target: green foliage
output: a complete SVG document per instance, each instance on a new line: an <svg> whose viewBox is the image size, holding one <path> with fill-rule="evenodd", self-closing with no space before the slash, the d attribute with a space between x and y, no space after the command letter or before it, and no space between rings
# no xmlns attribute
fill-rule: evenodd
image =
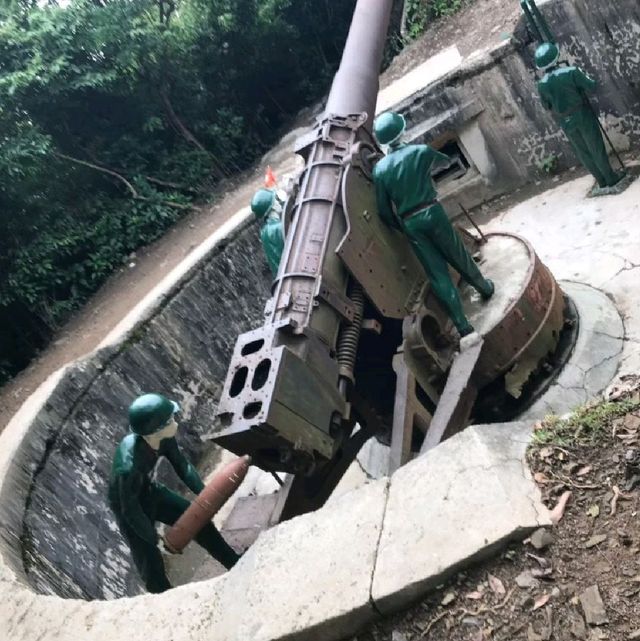
<svg viewBox="0 0 640 641"><path fill-rule="evenodd" d="M0 379L23 367L73 309L77 308L134 249L157 238L196 199L202 199L216 182L249 166L272 144L291 117L326 91L339 60L355 2L322 0L94 0L45 1L8 0L0 6Z"/></svg>
<svg viewBox="0 0 640 641"><path fill-rule="evenodd" d="M542 158L540 161L536 162L537 169L547 175L553 175L557 172L559 159L557 155L552 153Z"/></svg>
<svg viewBox="0 0 640 641"><path fill-rule="evenodd" d="M640 401L633 397L614 402L605 402L581 407L566 418L562 419L556 416L547 417L537 428L534 432L532 446L534 450L544 446L553 445L565 447L572 447L580 445L593 445L601 439L607 429L615 419L622 417L631 412L637 412L640 408Z"/></svg>
<svg viewBox="0 0 640 641"><path fill-rule="evenodd" d="M415 39L422 34L430 23L439 18L446 16L452 15L459 11L469 0L405 0L406 4L406 31L409 39Z"/></svg>

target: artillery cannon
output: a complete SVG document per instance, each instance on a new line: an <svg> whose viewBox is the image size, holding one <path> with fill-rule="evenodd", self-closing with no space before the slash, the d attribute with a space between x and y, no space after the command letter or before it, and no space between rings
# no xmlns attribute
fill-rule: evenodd
<svg viewBox="0 0 640 641"><path fill-rule="evenodd" d="M393 0L358 0L341 64L333 83L326 108L308 134L297 141L295 151L305 159L305 167L285 208L286 247L264 311L264 325L238 337L218 408L219 424L211 438L220 445L239 455L251 455L254 464L269 472L284 472L290 475L282 489L276 521L322 506L364 443L373 436L391 443L391 470L407 462L415 451L428 449L468 425L479 391L499 382L504 392L516 397L528 379L556 349L564 322L565 300L554 279L526 241L506 234L492 234L481 240L465 233L464 238L502 294L484 308L464 291L465 305L483 339L471 349L459 355L455 330L430 291L427 279L405 236L386 227L378 217L371 172L381 153L370 132L378 93L378 78Z"/></svg>

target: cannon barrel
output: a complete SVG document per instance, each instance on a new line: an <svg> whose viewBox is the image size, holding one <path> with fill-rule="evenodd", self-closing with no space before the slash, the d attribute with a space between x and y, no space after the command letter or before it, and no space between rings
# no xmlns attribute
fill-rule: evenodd
<svg viewBox="0 0 640 641"><path fill-rule="evenodd" d="M307 474L319 462L331 460L340 445L344 423L349 421L349 405L346 395L346 381L352 379L364 299L336 250L349 231L342 188L351 153L361 142L375 150L370 129L375 110L379 84L378 79L393 0L358 0L340 67L334 79L325 111L307 134L296 142L296 151L307 161L299 183L279 270L265 308L264 326L240 336L237 341L218 409L220 424L213 437L216 442L235 453L251 455L255 464L266 470Z"/></svg>
<svg viewBox="0 0 640 641"><path fill-rule="evenodd" d="M334 79L326 107L326 112L338 114L350 114L366 112L368 116L366 125L370 130L373 120L379 87L379 74L389 23L391 8L393 3L386 0L372 1L361 1L357 4L339 69Z"/></svg>
<svg viewBox="0 0 640 641"><path fill-rule="evenodd" d="M370 139L370 126L375 110L379 85L379 74L392 4L390 0L367 1L360 0L357 4L339 69L334 79L325 111L317 127L298 143L297 151L306 158L306 166L294 212L292 229L288 236L278 275L271 322L293 319L299 332L304 327L311 326L329 347L334 348L341 316L331 303L318 298L323 282L325 290L340 295L345 295L347 272L334 251L345 232L345 220L339 191L342 181L345 160L354 144L363 138Z"/></svg>

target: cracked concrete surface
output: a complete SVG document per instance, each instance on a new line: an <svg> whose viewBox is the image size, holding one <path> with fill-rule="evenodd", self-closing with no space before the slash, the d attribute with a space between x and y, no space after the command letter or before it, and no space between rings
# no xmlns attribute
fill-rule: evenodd
<svg viewBox="0 0 640 641"><path fill-rule="evenodd" d="M530 422L471 427L398 470L392 477L372 588L372 597L377 608L385 615L407 605L461 567L488 555L509 539L525 535L538 527L549 524L547 511L541 503L537 488L531 480L523 458L531 427Z"/></svg>
<svg viewBox="0 0 640 641"><path fill-rule="evenodd" d="M108 602L84 602L36 595L18 581L11 571L0 563L0 613L8 637L20 641L56 639L70 641L126 637L131 641L147 641L151 627L157 641L274 639L336 639L378 614L403 606L459 567L495 550L508 538L523 535L549 520L522 460L531 421L516 424L473 427L401 469L389 480L364 484L333 499L323 509L267 531L236 568L222 577L180 587L163 595L139 597ZM577 403L582 384L621 358L620 374L640 363L640 295L636 284L640 237L633 233L640 202L640 183L633 184L625 194L587 202L584 197L591 180L583 177L514 207L489 224L491 228L517 232L531 240L537 252L559 279L579 280L604 290L607 296L575 283L566 284L567 289L582 288L602 310L596 323L594 314L583 316L603 346L599 351L583 345L592 361L573 364L566 372L574 381L561 379L562 393L576 392ZM343 573L336 571L341 555L352 557L355 550L363 551ZM624 314L624 327L609 306L612 298ZM318 554L317 541L326 537L327 546ZM359 469L352 482L362 484L364 475ZM572 243L581 236L589 242Z"/></svg>
<svg viewBox="0 0 640 641"><path fill-rule="evenodd" d="M363 486L328 503L321 511L288 521L262 534L256 543L243 557L236 573L234 594L222 595L222 608L228 611L216 631L216 639L267 641L274 639L299 638L309 641L323 641L328 638L343 638L356 632L361 625L376 616L370 601L371 578L386 505L389 480L385 479ZM286 603L286 613L281 606Z"/></svg>
<svg viewBox="0 0 640 641"><path fill-rule="evenodd" d="M88 602L34 594L0 558L0 619L5 636L13 641L94 641L126 637L130 641L188 641L304 640L341 638L378 614L404 605L462 565L488 554L508 538L521 536L549 520L523 462L531 421L520 423L473 427L401 469L390 479L368 484L361 471L353 476L359 488L348 492L348 481L323 509L267 531L231 572L219 578L179 587L162 595L149 595L106 602ZM578 403L584 398L584 385L601 386L620 360L618 375L640 371L640 235L637 230L640 211L640 179L621 195L586 199L592 180L587 176L559 186L507 210L488 223L487 230L516 232L526 237L557 279L584 283L602 290L623 314L623 326L613 317L592 329L604 346L597 352L584 345L591 362L572 363L558 383L562 394ZM6 447L0 458L0 478L10 475L11 447Z"/></svg>
<svg viewBox="0 0 640 641"><path fill-rule="evenodd" d="M212 580L186 585L164 593L106 602L65 599L35 595L0 564L0 614L7 637L15 640L102 641L126 636L129 641L147 641L151 630L158 641L247 641L325 641L347 637L382 613L407 601L457 566L489 553L504 541L548 523L546 511L523 462L529 424L472 427L397 472L393 477L366 484L329 501L321 510L288 521L265 532L229 573ZM456 546L443 545L455 536Z"/></svg>
<svg viewBox="0 0 640 641"><path fill-rule="evenodd" d="M588 401L596 398L611 382L619 368L624 347L624 325L616 308L606 294L585 284L561 280L560 285L565 293L573 300L579 315L580 330L577 341L570 359L554 382L541 398L518 418L535 421L549 414L561 415Z"/></svg>

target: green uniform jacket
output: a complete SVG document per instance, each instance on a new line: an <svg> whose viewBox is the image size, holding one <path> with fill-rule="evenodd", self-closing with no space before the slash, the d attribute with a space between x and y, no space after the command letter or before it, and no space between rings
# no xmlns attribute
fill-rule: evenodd
<svg viewBox="0 0 640 641"><path fill-rule="evenodd" d="M269 266L274 276L277 274L284 247L284 238L282 222L278 216L269 214L260 232L260 237Z"/></svg>
<svg viewBox="0 0 640 641"><path fill-rule="evenodd" d="M434 200L437 194L431 175L431 171L434 164L448 163L449 157L437 151L426 145L403 145L390 153L375 165L373 173L373 179L376 190L377 201L380 215L387 224L399 228L399 223L393 211L392 203L395 203L397 214L401 216L405 213L424 203Z"/></svg>
<svg viewBox="0 0 640 641"><path fill-rule="evenodd" d="M140 538L155 546L158 539L154 524L144 511L143 506L153 493L153 489L160 486L151 480L151 474L161 455L167 458L182 481L197 495L202 491L204 485L198 473L181 452L175 438L163 439L157 452L140 435L128 434L120 443L115 453L110 478L108 496L110 504L115 513L121 517L129 528Z"/></svg>
<svg viewBox="0 0 640 641"><path fill-rule="evenodd" d="M561 67L548 72L538 83L538 90L543 104L545 108L552 111L561 127L566 130L574 129L582 124L585 116L591 116L591 111L584 101L583 92L593 92L597 86L597 82L586 75L576 67Z"/></svg>

